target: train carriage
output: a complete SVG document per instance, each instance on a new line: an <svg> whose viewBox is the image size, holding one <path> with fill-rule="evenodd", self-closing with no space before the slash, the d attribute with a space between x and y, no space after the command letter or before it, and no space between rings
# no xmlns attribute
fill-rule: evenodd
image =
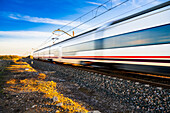
<svg viewBox="0 0 170 113"><path fill-rule="evenodd" d="M170 5L170 1L137 13L115 21L110 22L107 26L96 28L92 30L66 40L57 43L51 46L46 47L41 49L34 52L34 57L44 59L50 59L54 61L70 63L88 65L103 66L107 66L116 67L122 69L131 70L154 73L165 74L170 75Z"/></svg>

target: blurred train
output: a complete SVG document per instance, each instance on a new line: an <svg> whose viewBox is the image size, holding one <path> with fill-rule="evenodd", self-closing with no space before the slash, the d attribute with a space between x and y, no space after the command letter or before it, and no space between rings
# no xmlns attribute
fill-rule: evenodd
<svg viewBox="0 0 170 113"><path fill-rule="evenodd" d="M145 10L111 22L104 25L81 34L65 40L59 42L47 47L34 51L33 56L36 59L50 60L53 61L70 63L75 64L87 65L97 67L103 67L108 66L106 67L114 68L152 73L170 75L170 5L170 1L158 5Z"/></svg>

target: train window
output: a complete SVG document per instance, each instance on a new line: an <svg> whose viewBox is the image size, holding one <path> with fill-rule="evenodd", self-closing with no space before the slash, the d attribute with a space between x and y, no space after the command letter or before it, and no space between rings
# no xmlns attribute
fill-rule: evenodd
<svg viewBox="0 0 170 113"><path fill-rule="evenodd" d="M48 49L47 51L46 49L43 53L43 55L48 55L49 53Z"/></svg>
<svg viewBox="0 0 170 113"><path fill-rule="evenodd" d="M151 29L152 34L151 32L151 35L153 36L151 36L153 43L170 43L170 31L169 33L170 29L170 25L165 25L167 26L163 26L158 28Z"/></svg>
<svg viewBox="0 0 170 113"><path fill-rule="evenodd" d="M103 49L103 39L97 39L99 40L95 40L95 48L96 50L101 49Z"/></svg>
<svg viewBox="0 0 170 113"><path fill-rule="evenodd" d="M148 45L153 44L170 43L170 25L163 25L165 26L161 26L148 29L135 32L124 34L116 36L105 38L103 42L103 48L112 48L134 46Z"/></svg>
<svg viewBox="0 0 170 113"><path fill-rule="evenodd" d="M78 46L79 47L79 51L92 50L94 49L94 41L91 41L83 43Z"/></svg>
<svg viewBox="0 0 170 113"><path fill-rule="evenodd" d="M149 37L144 35L148 35L145 31L144 33L140 32L134 32L136 33L132 33L125 35L121 36L124 38L121 39L121 43L123 43L119 46L121 47L134 46L138 45L149 44L151 42L150 38L147 38Z"/></svg>
<svg viewBox="0 0 170 113"><path fill-rule="evenodd" d="M58 51L54 51L53 55L54 53L54 56L59 56L59 52Z"/></svg>
<svg viewBox="0 0 170 113"><path fill-rule="evenodd" d="M63 52L63 56L68 56L77 54L74 52Z"/></svg>
<svg viewBox="0 0 170 113"><path fill-rule="evenodd" d="M55 56L59 56L59 52L58 48L56 49L52 49L50 50L50 54Z"/></svg>
<svg viewBox="0 0 170 113"><path fill-rule="evenodd" d="M72 54L76 54L73 52L84 51L89 50L93 50L94 48L94 41L91 41L87 42L78 44L65 47L64 46L62 52L63 50L63 54L68 53ZM72 52L73 53L71 53L71 52Z"/></svg>

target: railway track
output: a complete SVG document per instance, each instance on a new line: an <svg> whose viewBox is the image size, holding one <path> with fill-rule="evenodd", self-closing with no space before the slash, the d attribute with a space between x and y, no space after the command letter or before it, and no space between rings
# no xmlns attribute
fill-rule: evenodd
<svg viewBox="0 0 170 113"><path fill-rule="evenodd" d="M102 69L93 69L90 71L95 71L95 72L109 76L112 76L124 79L133 81L138 82L139 82L152 85L159 87L163 87L170 88L170 77L166 76L156 75L144 73L129 71L122 70L118 70L114 69L116 70Z"/></svg>
<svg viewBox="0 0 170 113"><path fill-rule="evenodd" d="M170 110L168 107L169 101L170 86L169 85L169 78L166 76L162 76L150 74L135 72L120 70L115 70L103 69L88 67L75 66L57 63L55 62L51 62L25 59L30 63L32 67L41 71L45 73L48 72L53 72L53 76L60 78L62 83L69 82L69 85L74 84L78 87L77 91L85 96L87 98L82 98L82 102L86 102L90 105L93 106L98 110L103 113L110 113L118 111L122 112L124 111L147 112L145 111L152 112L162 111L169 112ZM81 97L78 97L78 101L79 99ZM71 93L70 91L68 95Z"/></svg>
<svg viewBox="0 0 170 113"><path fill-rule="evenodd" d="M143 83L151 85L158 87L168 88L169 90L170 86L170 77L168 76L163 75L159 75L153 74L145 73L130 71L123 70L117 69L112 70L110 69L104 68L106 69L100 68L96 68L89 66L83 67L85 66L77 66L69 64L65 64L61 63L48 61L40 60L41 61L50 63L64 66L69 67L75 68L80 70L84 70L85 71L94 73L108 76L120 78L120 79L131 80L131 81Z"/></svg>

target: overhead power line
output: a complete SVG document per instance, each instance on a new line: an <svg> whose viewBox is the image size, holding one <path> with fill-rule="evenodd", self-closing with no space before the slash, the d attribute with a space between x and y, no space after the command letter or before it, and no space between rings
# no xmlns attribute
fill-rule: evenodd
<svg viewBox="0 0 170 113"><path fill-rule="evenodd" d="M103 23L107 21L107 22L116 18L124 15L136 10L143 7L148 5L158 0L154 0L152 1L147 3L139 6L130 10L127 11L116 16L109 19L96 24L93 26L97 26L101 23Z"/></svg>
<svg viewBox="0 0 170 113"><path fill-rule="evenodd" d="M95 16L84 22L80 24L75 27L72 28L65 32L67 32L67 33L75 29L88 22L100 16L113 9L124 4L125 3L129 1L130 0L126 0L114 6L112 6L109 8L107 9L106 6L105 5L105 4L110 2L111 1L111 5L112 5L112 0L107 0L109 1L107 1L101 5L94 9L85 14L71 22L61 27L60 29L72 23L77 20L90 13L90 12L94 12L92 11L96 10L96 12ZM97 14L98 8L103 7L101 6L105 7L106 11L103 12L99 14ZM64 33L60 35L61 37Z"/></svg>
<svg viewBox="0 0 170 113"><path fill-rule="evenodd" d="M93 9L79 17L65 25L64 25L58 29L61 29L76 21L87 15L92 12L103 6L104 7L105 7L105 3L106 4L111 1L112 1L113 0L109 0L107 1ZM111 2L111 3L112 3L113 2Z"/></svg>
<svg viewBox="0 0 170 113"><path fill-rule="evenodd" d="M67 32L67 33L72 30L77 28L82 25L96 18L109 11L127 2L128 1L130 0L126 0L122 2L117 5L113 6L112 1L113 0L109 0L107 1L93 9L79 17L65 25L64 25L58 29L62 29L67 26L73 23L78 20L83 18L85 16L91 13L94 13L95 11L95 15L90 19L82 23L81 23L75 27L72 28L65 32ZM48 39L43 42L39 47L38 45L38 48L41 47L46 44L50 41L51 41L51 37L54 35L51 35ZM107 10L99 14L96 13L98 13L98 9L102 7L103 7ZM107 5L109 2L111 7L109 8L106 7L106 3ZM64 33L60 35L61 37Z"/></svg>
<svg viewBox="0 0 170 113"><path fill-rule="evenodd" d="M111 10L129 1L130 0L126 0L122 2L117 5L114 6L99 14L94 16L94 17L82 23L71 29L65 32L73 31L72 30L74 29L92 20L98 17ZM105 4L101 5L100 7L104 5ZM107 2L112 1L110 0ZM62 33L62 35L63 35L63 34ZM60 34L60 36L61 36L61 35Z"/></svg>
<svg viewBox="0 0 170 113"><path fill-rule="evenodd" d="M87 20L82 23L81 23L78 25L66 31L65 32L67 33L77 28L90 21L108 12L113 9L117 8L117 7L122 5L131 0L125 0L122 2L118 4L113 6L112 0L109 0L107 1L95 8L79 17L65 25L64 25L58 29L62 29L66 27L67 26L68 26L73 23L80 19L81 19L85 16L91 13L93 13L93 15L95 11L95 16L94 14L93 17ZM147 3L143 5L128 11L119 15L114 17L115 18L123 15L128 13L141 7L145 7L143 6L150 4L155 1L156 1L158 0L154 0L152 1ZM54 35L51 35L48 39L39 46L40 47L46 44L51 41L51 37ZM101 7L105 8L105 11L98 13L99 8L101 8ZM65 34L65 33L60 34L62 35L58 35L61 36ZM105 5L109 3L111 5Z"/></svg>

